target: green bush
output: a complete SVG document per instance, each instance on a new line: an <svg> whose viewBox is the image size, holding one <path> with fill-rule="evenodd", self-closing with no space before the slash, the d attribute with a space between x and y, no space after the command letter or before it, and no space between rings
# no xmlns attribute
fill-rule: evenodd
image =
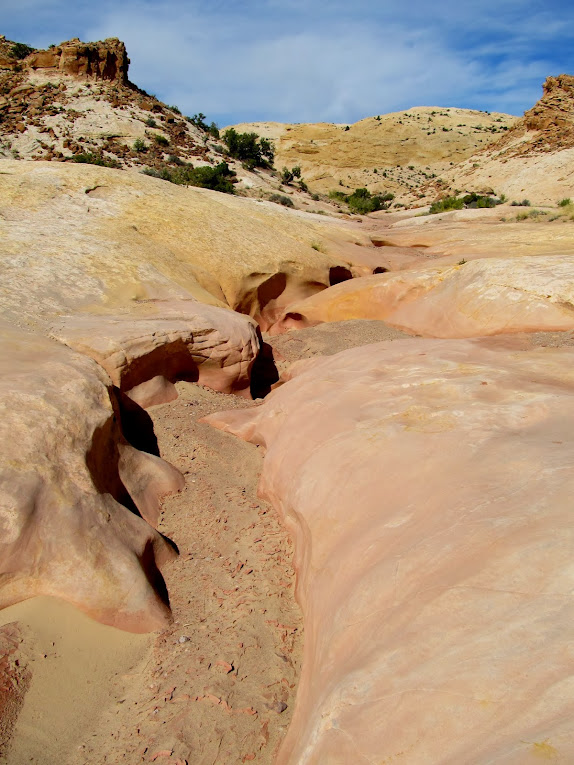
<svg viewBox="0 0 574 765"><path fill-rule="evenodd" d="M147 175L165 180L178 185L194 186L231 194L235 193L231 179L237 175L228 167L227 163L223 162L214 167L210 166L195 167L184 164L180 167L172 168L165 166L160 169L147 168L142 172Z"/></svg>
<svg viewBox="0 0 574 765"><path fill-rule="evenodd" d="M239 133L233 128L229 128L223 135L223 140L227 147L227 151L230 157L246 162L251 162L254 167L268 168L272 166L274 158L274 151L271 142L267 139L261 138L255 133Z"/></svg>
<svg viewBox="0 0 574 765"><path fill-rule="evenodd" d="M179 115L181 115L181 111L177 106L173 105L174 106L168 106L167 108L171 110L173 112Z"/></svg>
<svg viewBox="0 0 574 765"><path fill-rule="evenodd" d="M145 120L145 124L149 127L150 127L154 128L157 127L157 123L156 120L151 117L149 117Z"/></svg>
<svg viewBox="0 0 574 765"><path fill-rule="evenodd" d="M558 202L558 206L561 207L566 207L570 205L571 203L571 199L569 198L564 198Z"/></svg>
<svg viewBox="0 0 574 765"><path fill-rule="evenodd" d="M453 210L483 208L492 208L502 203L504 199L495 197L488 195L481 195L475 192L473 192L462 197L451 196L438 200L431 205L429 210L429 214L435 214Z"/></svg>
<svg viewBox="0 0 574 765"><path fill-rule="evenodd" d="M146 143L140 138L137 138L134 142L133 146L133 150L137 152L143 152L147 151L148 147Z"/></svg>
<svg viewBox="0 0 574 765"><path fill-rule="evenodd" d="M462 198L453 197L451 196L435 202L430 206L429 213L434 214L452 210L464 209L464 203Z"/></svg>
<svg viewBox="0 0 574 765"><path fill-rule="evenodd" d="M390 202L394 199L394 195L390 193L386 193L381 195L373 195L365 188L358 188L350 196L336 190L329 192L329 197L335 200L347 203L351 212L357 214L368 214L368 213L389 208Z"/></svg>
<svg viewBox="0 0 574 765"><path fill-rule="evenodd" d="M161 147L166 147L169 145L169 141L166 137L161 134L153 134L152 138L157 145Z"/></svg>
<svg viewBox="0 0 574 765"><path fill-rule="evenodd" d="M23 43L15 43L10 50L10 57L20 60L25 58L37 50Z"/></svg>
<svg viewBox="0 0 574 765"><path fill-rule="evenodd" d="M285 195L277 194L273 194L268 198L272 202L277 203L287 207L294 207L294 204L291 198Z"/></svg>
<svg viewBox="0 0 574 765"><path fill-rule="evenodd" d="M105 158L101 155L88 152L75 154L72 159L74 162L83 163L107 167L117 169L121 167L120 163L117 160Z"/></svg>

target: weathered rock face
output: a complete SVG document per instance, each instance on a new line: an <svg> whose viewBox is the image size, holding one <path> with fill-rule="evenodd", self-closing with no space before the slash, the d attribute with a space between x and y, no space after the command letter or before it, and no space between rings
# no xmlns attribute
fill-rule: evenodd
<svg viewBox="0 0 574 765"><path fill-rule="evenodd" d="M0 370L1 434L3 445L0 468L0 608L39 594L58 596L69 601L102 622L137 632L159 628L169 617L169 609L161 583L160 566L174 555L171 545L146 522L155 523L160 495L179 489L183 480L178 471L151 453L136 450L122 435L120 406L111 389L109 378L95 362L45 338L2 326L2 366Z"/></svg>
<svg viewBox="0 0 574 765"><path fill-rule="evenodd" d="M496 339L468 341L407 340L369 346L294 365L291 380L254 409L212 415L208 421L266 448L260 492L274 503L295 537L298 595L305 618L305 653L294 718L278 757L280 765L347 765L352 762L471 763L535 764L541 757L567 763L573 759L574 665L570 648L574 635L571 499L574 486L571 467L574 384L572 349L519 350Z"/></svg>
<svg viewBox="0 0 574 765"><path fill-rule="evenodd" d="M175 553L168 541L155 532L162 495L181 488L182 475L159 458L148 418L141 407L172 399L175 379L195 380L221 391L248 394L251 369L260 346L255 321L228 309L231 304L259 317L274 315L292 296L302 297L328 285L331 271L342 262L319 253L310 246L323 226L308 225L277 210L212 192L180 188L154 179L99 168L5 161L0 192L1 283L0 292L0 410L0 438L5 445L0 453L0 608L38 594L62 597L102 622L137 632L159 628L170 616L160 568Z"/></svg>
<svg viewBox="0 0 574 765"><path fill-rule="evenodd" d="M98 42L81 43L78 37L49 49L36 51L21 60L15 59L10 53L10 44L5 42L0 59L0 68L14 69L17 64L25 69L38 70L51 69L61 73L92 80L105 80L118 84L127 85L129 61L124 43L116 38L111 38Z"/></svg>
<svg viewBox="0 0 574 765"><path fill-rule="evenodd" d="M549 147L554 149L569 148L574 146L574 76L563 74L557 77L548 77L543 86L543 95L533 108L525 112L524 119L525 125L528 130L542 131Z"/></svg>
<svg viewBox="0 0 574 765"><path fill-rule="evenodd" d="M255 323L242 316L220 308L183 300L169 303L162 301L155 303L156 317L134 315L113 317L89 316L69 317L51 334L57 339L98 362L109 375L114 385L143 407L166 402L178 397L173 382L183 379L204 384L221 392L249 395L250 372L259 349Z"/></svg>
<svg viewBox="0 0 574 765"><path fill-rule="evenodd" d="M307 326L325 321L339 321L349 319L381 319L400 329L426 337L457 338L543 330L568 330L574 328L574 256L524 257L518 258L487 258L453 266L442 266L370 276L335 286L306 300L292 304L282 319L270 330L278 334L288 328Z"/></svg>

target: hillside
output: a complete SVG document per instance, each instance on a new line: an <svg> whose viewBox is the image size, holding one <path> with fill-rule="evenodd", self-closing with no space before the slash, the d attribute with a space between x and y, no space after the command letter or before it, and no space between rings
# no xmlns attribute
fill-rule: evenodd
<svg viewBox="0 0 574 765"><path fill-rule="evenodd" d="M305 179L312 190L328 194L331 189L367 187L371 192L392 192L405 204L416 204L423 186L441 174L454 163L464 160L508 131L518 119L509 115L454 108L419 107L400 112L374 116L347 126L323 123L311 124L245 123L234 126L238 131L252 131L274 140L276 149L276 163L278 167L300 165Z"/></svg>
<svg viewBox="0 0 574 765"><path fill-rule="evenodd" d="M445 189L467 188L482 189L494 188L499 193L505 193L508 198L520 200L527 198L534 204L554 204L560 199L574 197L574 77L567 75L547 78L543 86L543 94L540 100L496 142L444 173Z"/></svg>
<svg viewBox="0 0 574 765"><path fill-rule="evenodd" d="M366 119L352 125L314 124L244 123L235 127L239 130L252 130L275 141L277 166L300 165L311 189L325 192L366 187L371 193L390 192L395 194L394 206L422 206L445 196L466 192L492 192L517 201L527 198L535 204L555 204L558 200L574 195L574 77L566 75L546 79L541 99L522 117L452 108L421 107Z"/></svg>
<svg viewBox="0 0 574 765"><path fill-rule="evenodd" d="M270 169L250 169L227 155L225 146L202 114L184 117L176 105L168 106L129 81L129 60L124 43L115 38L87 43L74 39L48 49L36 51L0 36L0 158L67 162L71 161L98 164L134 172L177 173L183 168L216 168L226 161L231 172L226 176L239 194L277 201L296 207L334 211L329 204L319 204L298 187L282 188L278 178Z"/></svg>

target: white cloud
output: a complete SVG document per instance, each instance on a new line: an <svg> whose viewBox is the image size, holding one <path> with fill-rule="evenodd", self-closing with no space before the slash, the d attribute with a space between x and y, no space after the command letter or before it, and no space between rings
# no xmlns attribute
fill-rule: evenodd
<svg viewBox="0 0 574 765"><path fill-rule="evenodd" d="M66 18L65 28L86 40L115 36L125 40L132 63L130 74L134 82L167 102L177 104L186 114L201 111L219 122L264 119L287 121L321 120L350 122L362 117L417 105L461 106L519 112L539 98L541 84L548 73L556 73L558 50L554 41L573 38L574 9L555 13L560 0L547 0L544 10L536 0L499 0L495 11L481 0L437 0L432 4L422 0L413 0L400 6L387 0L355 0L352 5L346 0L161 0L127 0L120 4L104 0L96 7L85 0L20 0L20 8L33 21L35 8L45 23L43 37L52 29L45 19ZM56 33L52 41L58 42L62 36ZM14 19L19 11L11 5Z"/></svg>

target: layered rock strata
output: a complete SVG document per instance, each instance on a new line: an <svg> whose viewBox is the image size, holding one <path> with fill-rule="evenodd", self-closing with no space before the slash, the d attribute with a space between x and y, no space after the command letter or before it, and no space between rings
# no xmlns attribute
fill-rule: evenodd
<svg viewBox="0 0 574 765"><path fill-rule="evenodd" d="M51 334L57 339L74 349L94 359L109 375L113 384L144 408L176 399L177 395L174 382L181 379L200 383L224 393L238 393L249 397L250 372L260 347L255 323L224 309L184 300L156 303L157 318L128 315L104 318L96 315L68 317Z"/></svg>

